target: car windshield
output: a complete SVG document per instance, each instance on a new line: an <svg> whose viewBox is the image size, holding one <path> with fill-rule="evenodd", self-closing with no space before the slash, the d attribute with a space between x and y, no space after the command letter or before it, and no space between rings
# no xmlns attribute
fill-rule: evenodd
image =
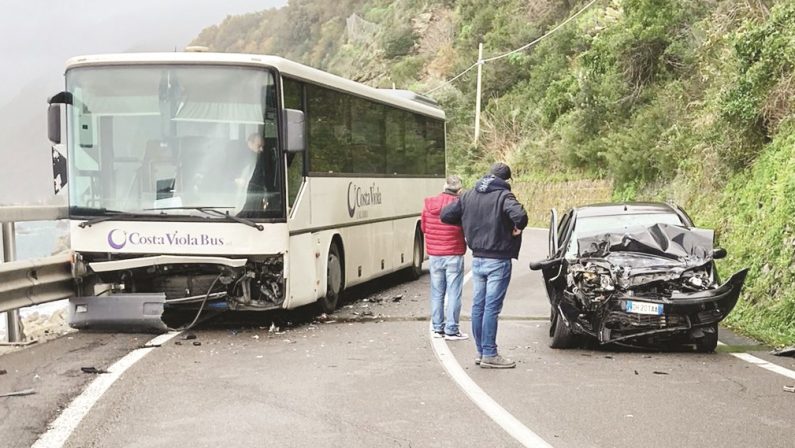
<svg viewBox="0 0 795 448"><path fill-rule="evenodd" d="M566 253L566 258L577 258L578 250L577 240L582 237L606 233L626 233L633 230L643 229L656 224L685 225L676 213L647 213L645 214L629 214L605 216L578 217L573 230Z"/></svg>
<svg viewBox="0 0 795 448"><path fill-rule="evenodd" d="M73 214L88 216L104 216L107 209L125 213L186 215L202 214L198 208L213 208L248 218L277 218L283 215L281 178L283 169L278 152L274 77L270 71L244 67L156 65L77 68L67 72L67 88L73 95L73 107L68 108L69 193Z"/></svg>

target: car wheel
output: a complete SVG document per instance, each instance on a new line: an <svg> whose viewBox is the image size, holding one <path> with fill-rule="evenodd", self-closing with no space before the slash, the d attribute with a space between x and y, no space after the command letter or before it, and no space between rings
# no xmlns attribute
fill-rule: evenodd
<svg viewBox="0 0 795 448"><path fill-rule="evenodd" d="M709 327L704 328L704 334L702 338L696 339L695 343L696 347L696 351L702 353L709 353L714 352L717 346L718 342L718 336L719 332L717 323Z"/></svg>
<svg viewBox="0 0 795 448"><path fill-rule="evenodd" d="M550 345L551 348L558 349L575 348L578 344L577 337L565 323L557 311L553 309L552 316L553 314L552 325L552 339Z"/></svg>
<svg viewBox="0 0 795 448"><path fill-rule="evenodd" d="M318 301L318 305L321 311L328 314L333 312L337 307L343 287L343 263L339 248L336 243L332 243L328 254L327 277L327 287L325 296Z"/></svg>

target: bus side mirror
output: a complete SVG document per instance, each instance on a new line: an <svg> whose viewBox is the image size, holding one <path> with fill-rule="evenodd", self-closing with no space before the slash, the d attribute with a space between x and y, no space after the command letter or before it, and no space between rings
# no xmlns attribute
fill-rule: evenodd
<svg viewBox="0 0 795 448"><path fill-rule="evenodd" d="M64 91L52 96L53 97L48 98L48 137L51 142L56 145L61 143L61 104L73 104L73 97L71 93Z"/></svg>
<svg viewBox="0 0 795 448"><path fill-rule="evenodd" d="M50 104L48 107L48 137L50 141L54 144L61 144L61 109L60 104Z"/></svg>
<svg viewBox="0 0 795 448"><path fill-rule="evenodd" d="M293 109L285 109L286 133L286 139L285 150L289 153L296 153L305 151L305 127L304 114L302 111Z"/></svg>

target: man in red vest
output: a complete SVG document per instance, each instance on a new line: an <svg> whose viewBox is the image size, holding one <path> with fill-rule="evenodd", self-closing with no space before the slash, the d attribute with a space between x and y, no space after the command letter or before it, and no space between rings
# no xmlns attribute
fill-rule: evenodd
<svg viewBox="0 0 795 448"><path fill-rule="evenodd" d="M442 223L440 219L441 209L457 200L463 186L460 176L452 175L447 178L442 193L425 199L421 220L421 228L425 238L426 248L429 258L431 281L431 314L434 337L443 337L448 340L459 340L468 339L467 335L460 332L459 325L464 265L463 256L466 250L462 226ZM445 306L445 294L448 300Z"/></svg>

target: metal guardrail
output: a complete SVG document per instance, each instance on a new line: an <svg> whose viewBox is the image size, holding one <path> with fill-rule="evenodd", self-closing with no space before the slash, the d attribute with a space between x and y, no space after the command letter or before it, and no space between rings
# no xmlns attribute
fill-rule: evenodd
<svg viewBox="0 0 795 448"><path fill-rule="evenodd" d="M68 209L64 206L0 206L0 222L5 223L32 221L50 221L68 218Z"/></svg>
<svg viewBox="0 0 795 448"><path fill-rule="evenodd" d="M0 264L0 312L5 312L28 306L35 305L65 299L74 295L74 286L71 268L71 254L66 253L40 259L15 261Z"/></svg>
<svg viewBox="0 0 795 448"><path fill-rule="evenodd" d="M4 263L0 265L0 312L7 312L7 338L10 343L20 342L23 338L19 322L18 308L68 298L73 294L73 283L69 255L65 254L36 260L16 261L15 223L29 221L49 221L63 219L68 216L67 208L59 206L0 206L0 222L2 226L3 256Z"/></svg>

